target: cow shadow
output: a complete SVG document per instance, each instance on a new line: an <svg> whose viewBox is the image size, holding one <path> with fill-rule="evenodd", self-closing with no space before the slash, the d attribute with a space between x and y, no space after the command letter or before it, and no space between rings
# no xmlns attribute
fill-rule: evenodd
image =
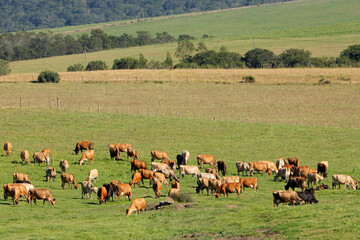
<svg viewBox="0 0 360 240"><path fill-rule="evenodd" d="M83 203L81 204L92 205L101 205L97 202L85 202L87 203Z"/></svg>
<svg viewBox="0 0 360 240"><path fill-rule="evenodd" d="M12 203L8 202L0 202L0 205L12 205ZM4 201L5 201L5 200L4 199Z"/></svg>
<svg viewBox="0 0 360 240"><path fill-rule="evenodd" d="M141 198L154 198L154 196L144 196Z"/></svg>

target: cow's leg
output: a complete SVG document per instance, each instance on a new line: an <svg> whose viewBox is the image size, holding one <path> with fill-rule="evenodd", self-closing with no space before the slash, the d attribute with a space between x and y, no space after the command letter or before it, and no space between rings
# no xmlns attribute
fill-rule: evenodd
<svg viewBox="0 0 360 240"><path fill-rule="evenodd" d="M66 183L62 182L62 187L64 190L64 184Z"/></svg>
<svg viewBox="0 0 360 240"><path fill-rule="evenodd" d="M44 205L46 200L44 198L43 201L43 205Z"/></svg>

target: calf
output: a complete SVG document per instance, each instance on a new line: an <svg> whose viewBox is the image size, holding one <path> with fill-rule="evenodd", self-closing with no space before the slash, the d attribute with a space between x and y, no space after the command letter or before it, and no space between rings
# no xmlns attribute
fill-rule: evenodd
<svg viewBox="0 0 360 240"><path fill-rule="evenodd" d="M197 166L185 165L180 165L180 176L184 177L184 174L191 175L193 176L199 173L200 173L200 171Z"/></svg>
<svg viewBox="0 0 360 240"><path fill-rule="evenodd" d="M222 184L215 194L215 197L218 198L222 192L225 195L223 196L228 196L228 193L232 193L237 192L238 197L240 197L240 183L226 183Z"/></svg>
<svg viewBox="0 0 360 240"><path fill-rule="evenodd" d="M225 176L226 172L226 163L223 161L217 161L217 167L218 171L222 173L223 176Z"/></svg>
<svg viewBox="0 0 360 240"><path fill-rule="evenodd" d="M78 184L76 182L74 175L66 173L62 173L61 175L62 185L61 185L64 190L64 186L66 182L67 184L68 182L69 188L73 186L76 188L74 189L78 189Z"/></svg>
<svg viewBox="0 0 360 240"><path fill-rule="evenodd" d="M250 165L246 162L238 161L237 163L236 161L236 165L238 174L239 176L241 171L242 175L243 175L245 171L247 176L248 174L248 173L250 170Z"/></svg>
<svg viewBox="0 0 360 240"><path fill-rule="evenodd" d="M18 181L24 181L30 183L31 183L28 175L23 173L13 173L13 183L16 183Z"/></svg>
<svg viewBox="0 0 360 240"><path fill-rule="evenodd" d="M126 216L132 215L130 214L135 211L139 214L142 212L143 213L144 213L146 205L146 200L143 198L137 198L139 199L134 199L130 206L126 211Z"/></svg>
<svg viewBox="0 0 360 240"><path fill-rule="evenodd" d="M81 183L82 191L82 199L85 194L87 199L88 198L89 198L88 194L89 196L90 194L90 199L92 199L92 193L97 193L98 189L98 188L93 185L90 181L84 181Z"/></svg>
<svg viewBox="0 0 360 240"><path fill-rule="evenodd" d="M75 148L74 152L77 156L79 152L85 150L92 150L94 145L93 142L89 141L84 141L82 142L77 142Z"/></svg>
<svg viewBox="0 0 360 240"><path fill-rule="evenodd" d="M265 171L267 171L269 176L271 176L272 172L273 171L269 168L267 163L259 162L249 162L250 168L250 175L253 175L253 171L256 170L256 171L260 171L262 172L262 176L263 176Z"/></svg>
<svg viewBox="0 0 360 240"><path fill-rule="evenodd" d="M41 152L36 152L33 154L34 164L36 164L38 162L40 166L40 163L47 163L45 164L49 165L50 159L49 160L49 155L47 155Z"/></svg>
<svg viewBox="0 0 360 240"><path fill-rule="evenodd" d="M132 190L130 185L128 184L117 184L115 187L115 191L117 198L118 196L118 201L120 201L120 197L125 196L123 195L127 196L129 201L131 201L132 195Z"/></svg>
<svg viewBox="0 0 360 240"><path fill-rule="evenodd" d="M136 183L138 184L138 187L140 187L140 180L142 180L142 177L140 173L138 172L134 172L132 176L132 179L130 183L128 184L131 186Z"/></svg>
<svg viewBox="0 0 360 240"><path fill-rule="evenodd" d="M310 183L311 183L311 187L313 187L313 183L315 183L316 187L318 182L320 183L322 179L323 181L324 177L314 172L309 172L308 175L307 179L308 183L308 187L310 187Z"/></svg>
<svg viewBox="0 0 360 240"><path fill-rule="evenodd" d="M167 189L168 187L168 182L166 180L165 175L159 172L154 172L154 179L155 179L161 183L162 184L164 183Z"/></svg>
<svg viewBox="0 0 360 240"><path fill-rule="evenodd" d="M355 179L351 176L349 175L337 174L332 176L332 188L336 188L336 185L339 185L339 189L340 189L340 185L342 184L346 185L344 186L349 189L350 187L351 186L353 190L358 189L358 182L354 180Z"/></svg>
<svg viewBox="0 0 360 240"><path fill-rule="evenodd" d="M152 182L154 177L154 172L150 170L142 169L140 169L141 179L141 180L144 185L143 180L143 179L147 179L151 180L149 182L150 186Z"/></svg>
<svg viewBox="0 0 360 240"><path fill-rule="evenodd" d="M162 184L160 182L155 180L153 185L153 189L155 194L155 198L160 198L161 194Z"/></svg>
<svg viewBox="0 0 360 240"><path fill-rule="evenodd" d="M302 177L293 177L292 179L291 177L285 187L285 190L289 190L289 188L292 188L293 192L296 187L297 187L302 189L303 191L306 187L306 178Z"/></svg>
<svg viewBox="0 0 360 240"><path fill-rule="evenodd" d="M60 163L60 167L62 171L62 172L66 172L69 167L69 162L68 164L67 160L61 160Z"/></svg>
<svg viewBox="0 0 360 240"><path fill-rule="evenodd" d="M10 142L6 142L3 147L3 148L5 151L7 155L7 157L8 155L9 157L12 150L12 144Z"/></svg>
<svg viewBox="0 0 360 240"><path fill-rule="evenodd" d="M131 160L131 171L134 171L142 169L148 169L148 168L145 162L144 162L140 160Z"/></svg>
<svg viewBox="0 0 360 240"><path fill-rule="evenodd" d="M97 181L98 179L98 170L96 169L92 169L91 171L90 169L89 175L87 179L87 181L91 181L93 180Z"/></svg>
<svg viewBox="0 0 360 240"><path fill-rule="evenodd" d="M217 164L214 157L210 155L200 154L201 155L197 155L197 161L199 166L200 164L200 167L203 167L203 164L208 164L213 167L216 168L217 166Z"/></svg>
<svg viewBox="0 0 360 240"><path fill-rule="evenodd" d="M54 167L49 167L46 171L46 181L48 182L50 178L54 181L55 181L56 175L56 171Z"/></svg>
<svg viewBox="0 0 360 240"><path fill-rule="evenodd" d="M29 155L30 157L28 150L23 150L20 155L20 157L22 160L22 164L27 163L25 164L29 164Z"/></svg>
<svg viewBox="0 0 360 240"><path fill-rule="evenodd" d="M291 205L304 203L304 200L298 196L297 192L291 191L275 190L271 193L273 193L273 204L274 206L278 206L279 203L285 203L289 202L290 204Z"/></svg>
<svg viewBox="0 0 360 240"><path fill-rule="evenodd" d="M131 147L130 147L128 148L127 149L127 158L130 157L134 160L136 160L134 159L140 160L140 158L135 148Z"/></svg>
<svg viewBox="0 0 360 240"><path fill-rule="evenodd" d="M159 159L159 160L163 158L163 157L167 157L168 159L168 154L166 152L162 151L159 151L153 150L150 152L151 156L151 161L152 163L155 159Z"/></svg>
<svg viewBox="0 0 360 240"><path fill-rule="evenodd" d="M55 197L54 199L51 193L48 189L34 189L30 191L30 202L32 206L32 202L33 200L36 206L36 200L39 199L43 199L43 206L46 200L50 206L50 201L53 206L54 206L56 201Z"/></svg>
<svg viewBox="0 0 360 240"><path fill-rule="evenodd" d="M81 165L86 162L88 161L90 164L91 165L94 159L94 150L88 150L86 151L85 151L79 161L79 165Z"/></svg>
<svg viewBox="0 0 360 240"><path fill-rule="evenodd" d="M251 188L253 188L255 192L256 191L258 190L258 179L256 178L241 178L239 181L241 188L242 193L244 191L244 187Z"/></svg>

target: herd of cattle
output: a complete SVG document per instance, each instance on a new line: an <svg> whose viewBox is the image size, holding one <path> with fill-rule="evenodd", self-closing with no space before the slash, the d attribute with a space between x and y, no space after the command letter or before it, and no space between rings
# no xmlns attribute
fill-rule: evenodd
<svg viewBox="0 0 360 240"><path fill-rule="evenodd" d="M100 205L101 204L117 197L119 201L122 196L126 196L130 202L132 198L132 187L137 184L140 188L140 181L144 184L144 179L148 179L153 188L156 198L160 197L163 183L168 189L169 183L167 179L172 183L168 196L175 198L180 195L180 179L186 175L196 176L197 180L196 194L205 190L209 196L209 191L219 199L220 194L237 193L238 198L244 190L244 186L258 191L258 179L245 177L239 178L240 174L253 176L254 171L261 172L263 176L266 172L270 176L275 172L274 181L286 180L285 190L273 190L273 203L275 207L280 203L290 203L290 205L308 203L317 203L313 187L315 183L317 190L327 189L328 185L319 183L327 177L328 161L319 162L316 170L306 166L301 166L298 158L279 158L276 162L268 161L246 162L236 162L237 171L239 176L227 176L227 167L225 161L216 161L212 155L197 155L198 166L187 164L191 154L185 150L178 154L175 160L171 160L166 152L151 150L151 165L150 170L145 162L141 160L136 150L129 144L107 144L111 159L120 159L120 153L124 153L131 158L131 166L132 178L129 184L114 180L98 188L93 185L92 181L98 181L98 170L93 168L90 172L86 181L81 182L82 197L92 198L93 193L97 194ZM13 183L4 184L4 199L7 200L9 196L13 198L13 204L19 204L19 197L25 197L30 205L38 199L45 201L54 205L56 200L48 189L34 188L28 175L23 173L13 173ZM92 164L95 155L93 142L78 142L75 147L75 154L83 153L78 164L80 165L87 163ZM70 164L65 160L60 161L62 188L67 184L72 188L79 189L74 175L67 173ZM347 188L358 189L358 183L349 175L336 174L332 176L332 188L344 184ZM41 152L34 152L33 157L34 163L45 163L49 165L51 158L50 149L45 149ZM144 211L146 203L144 198L134 199L126 213L128 215L135 211L139 213ZM56 171L54 167L49 167L46 171L46 181L55 180L56 176ZM28 150L23 150L20 155L23 164L29 164L29 154ZM12 149L11 143L7 142L4 146L5 153L9 156ZM203 168L204 163L210 166L200 173L199 167ZM179 169L179 178L175 173ZM296 192L294 188L302 188Z"/></svg>

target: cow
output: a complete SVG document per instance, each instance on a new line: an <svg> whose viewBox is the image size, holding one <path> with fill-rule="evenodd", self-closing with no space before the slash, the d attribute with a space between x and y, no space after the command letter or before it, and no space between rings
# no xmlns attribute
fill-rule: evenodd
<svg viewBox="0 0 360 240"><path fill-rule="evenodd" d="M217 178L214 174L210 173L198 173L196 174L197 178L201 178L214 179L219 179L221 178Z"/></svg>
<svg viewBox="0 0 360 240"><path fill-rule="evenodd" d="M59 165L62 171L62 172L66 172L69 167L69 164L67 160L61 160Z"/></svg>
<svg viewBox="0 0 360 240"><path fill-rule="evenodd" d="M250 168L250 175L253 175L253 171L256 170L256 171L260 171L262 172L262 176L263 176L265 171L267 171L269 176L271 176L272 172L273 171L269 168L267 163L259 162L249 162Z"/></svg>
<svg viewBox="0 0 360 240"><path fill-rule="evenodd" d="M87 180L87 181L91 181L93 180L97 181L98 179L98 171L97 169L94 169L90 170Z"/></svg>
<svg viewBox="0 0 360 240"><path fill-rule="evenodd" d="M18 181L23 181L27 182L31 184L30 180L28 175L23 173L13 173L13 183L16 183Z"/></svg>
<svg viewBox="0 0 360 240"><path fill-rule="evenodd" d="M317 171L318 170L310 169L301 169L300 172L299 176L302 177L307 178L309 173L311 172L316 173ZM295 177L295 174L294 175Z"/></svg>
<svg viewBox="0 0 360 240"><path fill-rule="evenodd" d="M274 207L281 203L285 203L289 202L290 204L291 205L304 203L304 200L300 197L299 197L298 193L294 191L275 190L271 193L273 193L273 205Z"/></svg>
<svg viewBox="0 0 360 240"><path fill-rule="evenodd" d="M183 156L179 154L178 154L176 158L177 158L177 165L179 169L180 167L180 165L187 165L186 161L185 160L184 156Z"/></svg>
<svg viewBox="0 0 360 240"><path fill-rule="evenodd" d="M228 196L228 193L233 193L237 192L237 196L240 197L240 183L223 183L225 184L221 184L221 185L215 194L215 197L218 198L222 192L224 195L224 196Z"/></svg>
<svg viewBox="0 0 360 240"><path fill-rule="evenodd" d="M323 182L322 185L321 183L319 187L318 185L315 189L316 190L324 190L329 189L329 187L326 183L324 184Z"/></svg>
<svg viewBox="0 0 360 240"><path fill-rule="evenodd" d="M13 183L5 184L3 185L4 191L4 199L7 200L9 195L10 195L10 191L13 187L17 187L21 186L25 187L26 191L27 192L28 192L32 189L34 189L34 186L32 184L20 181L22 182L20 183L21 182ZM23 192L25 192L24 190Z"/></svg>
<svg viewBox="0 0 360 240"><path fill-rule="evenodd" d="M317 173L313 172L309 172L308 175L307 179L308 183L308 187L310 187L310 183L311 183L311 187L313 187L313 183L315 183L316 187L318 182L320 183L322 179L323 180L325 178Z"/></svg>
<svg viewBox="0 0 360 240"><path fill-rule="evenodd" d="M176 176L174 171L169 169L164 169L157 172L162 172L160 173L164 174L165 178L169 178L171 182L174 178L175 181L179 182L179 180L177 176Z"/></svg>
<svg viewBox="0 0 360 240"><path fill-rule="evenodd" d="M50 178L54 181L55 181L56 175L56 171L54 167L49 167L46 171L46 181L48 182Z"/></svg>
<svg viewBox="0 0 360 240"><path fill-rule="evenodd" d="M159 172L154 172L154 179L155 179L161 183L161 184L164 183L167 189L168 187L168 182L166 180L165 175Z"/></svg>
<svg viewBox="0 0 360 240"><path fill-rule="evenodd" d="M107 146L109 150L110 155L110 159L113 160L115 158L117 160L121 159L120 158L120 152L116 145L116 144L109 143Z"/></svg>
<svg viewBox="0 0 360 240"><path fill-rule="evenodd" d="M288 182L285 186L285 190L289 190L289 188L292 188L293 192L295 189L295 187L301 188L302 190L303 191L306 187L306 178L302 177L292 177L294 178L290 178Z"/></svg>
<svg viewBox="0 0 360 240"><path fill-rule="evenodd" d="M120 197L125 196L123 195L127 196L129 201L131 201L132 195L132 190L130 185L128 184L117 184L115 187L115 193L118 198L118 201L120 201Z"/></svg>
<svg viewBox="0 0 360 240"><path fill-rule="evenodd" d="M312 189L306 189L305 191L297 192L298 196L304 201L305 201L306 204L310 203L310 204L314 203L318 203L318 202L315 197L315 190L311 188Z"/></svg>
<svg viewBox="0 0 360 240"><path fill-rule="evenodd" d="M50 162L52 163L51 153L50 149L43 149L42 152L49 161Z"/></svg>
<svg viewBox="0 0 360 240"><path fill-rule="evenodd" d="M4 199L7 200L9 195L10 196L13 198L13 202L17 204L18 204L19 200L18 198L20 197L24 197L26 198L28 203L29 203L29 191L26 186L20 183L11 183L9 184L5 184L3 185L4 191ZM13 190L17 189L16 192Z"/></svg>
<svg viewBox="0 0 360 240"><path fill-rule="evenodd" d="M172 181L171 186L171 188L180 189L180 183L177 181Z"/></svg>
<svg viewBox="0 0 360 240"><path fill-rule="evenodd" d="M215 168L217 167L217 162L216 162L214 157L210 155L199 154L198 156L197 154L197 161L199 166L200 164L200 167L203 167L203 164L209 164L209 166L211 166Z"/></svg>
<svg viewBox="0 0 360 240"><path fill-rule="evenodd" d="M146 205L146 200L143 198L136 198L138 199L134 199L130 206L126 211L126 216L132 215L130 214L135 211L139 214L142 212L144 213Z"/></svg>
<svg viewBox="0 0 360 240"><path fill-rule="evenodd" d="M87 161L91 164L89 165L91 165L94 159L94 154L95 156L94 150L88 150L86 151L85 151L79 161L79 165L81 165Z"/></svg>
<svg viewBox="0 0 360 240"><path fill-rule="evenodd" d="M298 167L300 166L300 162L298 158L294 157L291 157L287 158L287 160L289 165L295 165L293 166Z"/></svg>
<svg viewBox="0 0 360 240"><path fill-rule="evenodd" d="M280 168L278 171L277 175L275 176L274 177L274 181L278 181L276 180L280 177L283 181L284 179L288 181L290 177L291 171L289 168Z"/></svg>
<svg viewBox="0 0 360 240"><path fill-rule="evenodd" d="M288 163L286 159L279 157L281 158L277 159L276 164L277 169L280 170L284 165L288 165Z"/></svg>
<svg viewBox="0 0 360 240"><path fill-rule="evenodd" d="M161 194L162 185L159 181L155 180L154 179L153 188L155 194L155 198L160 198Z"/></svg>
<svg viewBox="0 0 360 240"><path fill-rule="evenodd" d="M203 190L206 189L207 191L207 195L209 195L209 180L211 179L199 177L197 181L196 193L199 193L201 191L203 194Z"/></svg>
<svg viewBox="0 0 360 240"><path fill-rule="evenodd" d="M77 142L75 148L74 152L77 156L79 152L85 150L93 150L94 144L93 142L89 141L84 141L82 142Z"/></svg>
<svg viewBox="0 0 360 240"><path fill-rule="evenodd" d="M172 198L175 198L179 196L180 190L181 189L171 188L168 193L168 196Z"/></svg>
<svg viewBox="0 0 360 240"><path fill-rule="evenodd" d="M7 155L7 157L8 155L9 157L12 150L12 144L10 142L6 142L3 147L3 148L5 151Z"/></svg>
<svg viewBox="0 0 360 240"><path fill-rule="evenodd" d="M187 165L188 161L190 157L190 155L189 151L185 150L182 150L181 156L182 155L185 161L185 164L181 164L183 165Z"/></svg>
<svg viewBox="0 0 360 240"><path fill-rule="evenodd" d="M136 183L138 184L138 187L140 187L140 180L142 180L142 177L140 173L138 172L134 172L132 176L132 179L129 184L131 186Z"/></svg>
<svg viewBox="0 0 360 240"><path fill-rule="evenodd" d="M69 188L73 186L76 188L74 189L78 189L78 184L76 182L74 175L66 173L62 173L61 175L62 185L61 185L64 190L64 187L65 183L68 183Z"/></svg>
<svg viewBox="0 0 360 240"><path fill-rule="evenodd" d="M120 184L124 184L120 181L116 180L112 180L110 183L113 187L114 191L116 187L116 185Z"/></svg>
<svg viewBox="0 0 360 240"><path fill-rule="evenodd" d="M221 184L221 180L215 179L215 180L213 179L209 179L209 189L211 192L212 195L214 191L215 193L220 187L222 183Z"/></svg>
<svg viewBox="0 0 360 240"><path fill-rule="evenodd" d="M176 169L176 162L175 160L171 160L168 158L164 157L161 159L161 163L163 163L167 164L170 168L171 169L175 171Z"/></svg>
<svg viewBox="0 0 360 240"><path fill-rule="evenodd" d="M332 176L332 188L336 188L336 185L339 185L339 190L341 184L344 184L346 188L350 189L350 185L353 190L358 189L358 187L359 183L355 181L353 177L349 175L337 174Z"/></svg>
<svg viewBox="0 0 360 240"><path fill-rule="evenodd" d="M81 183L82 191L82 198L83 200L83 196L86 195L86 198L89 198L88 194L89 196L90 194L90 199L92 199L92 193L97 193L98 189L97 187L93 187L95 186L89 181L84 181Z"/></svg>
<svg viewBox="0 0 360 240"><path fill-rule="evenodd" d="M220 179L222 184L225 183L229 183L240 182L240 180L239 176L226 176Z"/></svg>
<svg viewBox="0 0 360 240"><path fill-rule="evenodd" d="M152 182L154 177L154 172L150 170L142 169L139 170L139 171L141 175L141 180L144 185L143 179L148 179L150 180L149 184L150 182L150 186Z"/></svg>
<svg viewBox="0 0 360 240"><path fill-rule="evenodd" d="M247 176L248 174L248 173L250 170L250 165L246 162L238 161L237 163L236 161L236 165L238 174L239 176L241 171L242 175L243 175L245 171Z"/></svg>
<svg viewBox="0 0 360 240"><path fill-rule="evenodd" d="M28 150L23 150L20 155L20 157L22 160L22 164L29 164L29 155L30 157Z"/></svg>
<svg viewBox="0 0 360 240"><path fill-rule="evenodd" d="M154 171L161 171L166 169L171 170L169 166L170 165L165 164L167 163L151 162L151 170Z"/></svg>
<svg viewBox="0 0 360 240"><path fill-rule="evenodd" d="M15 205L16 203L16 206L19 202L20 193L20 189L17 187L13 187L15 188L12 188L9 195L12 197L13 201L13 205Z"/></svg>
<svg viewBox="0 0 360 240"><path fill-rule="evenodd" d="M111 196L112 200L113 201L114 201L113 197L114 189L112 185L107 183L106 183L102 185L104 186L102 187L105 187L107 192L107 198L106 196L107 202L110 198Z"/></svg>
<svg viewBox="0 0 360 240"><path fill-rule="evenodd" d="M303 170L305 170L309 171L310 169L310 167L308 166L301 166L297 167L295 165L292 169L293 171L292 175L296 177L300 176L300 172Z"/></svg>
<svg viewBox="0 0 360 240"><path fill-rule="evenodd" d="M43 199L43 206L45 203L46 200L50 206L50 201L53 206L54 206L56 201L56 199L52 196L51 192L47 189L32 189L30 192L30 202L32 206L32 202L33 200L36 206L36 200L39 199Z"/></svg>
<svg viewBox="0 0 360 240"><path fill-rule="evenodd" d="M218 173L217 169L213 168L206 168L205 171L207 173L211 173L215 175L216 177L216 179L220 179L220 175Z"/></svg>
<svg viewBox="0 0 360 240"><path fill-rule="evenodd" d="M259 161L257 162L262 162L267 164L268 165L268 169L269 169L273 172L277 173L278 172L278 168L277 168L275 163L271 161L267 161L261 160L263 161Z"/></svg>
<svg viewBox="0 0 360 240"><path fill-rule="evenodd" d="M47 155L41 152L35 152L33 155L34 164L36 164L38 162L40 166L40 163L46 163L48 166L50 162L49 155Z"/></svg>
<svg viewBox="0 0 360 240"><path fill-rule="evenodd" d="M122 152L127 153L129 148L133 147L132 146L131 144L125 143L119 143L114 145L116 145L116 146L119 150L119 160L120 158L120 152ZM127 158L128 160L128 155Z"/></svg>
<svg viewBox="0 0 360 240"><path fill-rule="evenodd" d="M255 192L256 191L258 190L258 179L256 178L240 178L239 182L241 187L241 191L243 192L244 191L244 187L251 188L253 188Z"/></svg>
<svg viewBox="0 0 360 240"><path fill-rule="evenodd" d="M148 169L148 168L145 162L144 162L140 160L131 160L131 172L134 171L141 169Z"/></svg>
<svg viewBox="0 0 360 240"><path fill-rule="evenodd" d="M225 176L226 172L226 163L223 161L217 161L217 167L218 171L222 173L223 176Z"/></svg>
<svg viewBox="0 0 360 240"><path fill-rule="evenodd" d="M127 158L130 157L134 160L136 160L134 159L140 160L140 158L135 148L131 147L128 147L127 150Z"/></svg>
<svg viewBox="0 0 360 240"><path fill-rule="evenodd" d="M327 161L320 161L322 162L318 163L317 168L317 173L322 174L322 175L325 179L327 177L328 163Z"/></svg>
<svg viewBox="0 0 360 240"><path fill-rule="evenodd" d="M200 171L198 167L197 166L187 165L180 165L180 175L179 179L181 176L184 177L184 174L191 175L192 175L192 177L197 174L201 172Z"/></svg>
<svg viewBox="0 0 360 240"><path fill-rule="evenodd" d="M160 160L161 159L164 157L167 157L168 159L168 154L166 152L162 151L153 150L150 152L151 156L151 160L152 162L156 159Z"/></svg>
<svg viewBox="0 0 360 240"><path fill-rule="evenodd" d="M97 194L100 205L104 202L106 203L106 201L110 200L107 197L107 191L105 187L103 186L99 188L97 192Z"/></svg>

